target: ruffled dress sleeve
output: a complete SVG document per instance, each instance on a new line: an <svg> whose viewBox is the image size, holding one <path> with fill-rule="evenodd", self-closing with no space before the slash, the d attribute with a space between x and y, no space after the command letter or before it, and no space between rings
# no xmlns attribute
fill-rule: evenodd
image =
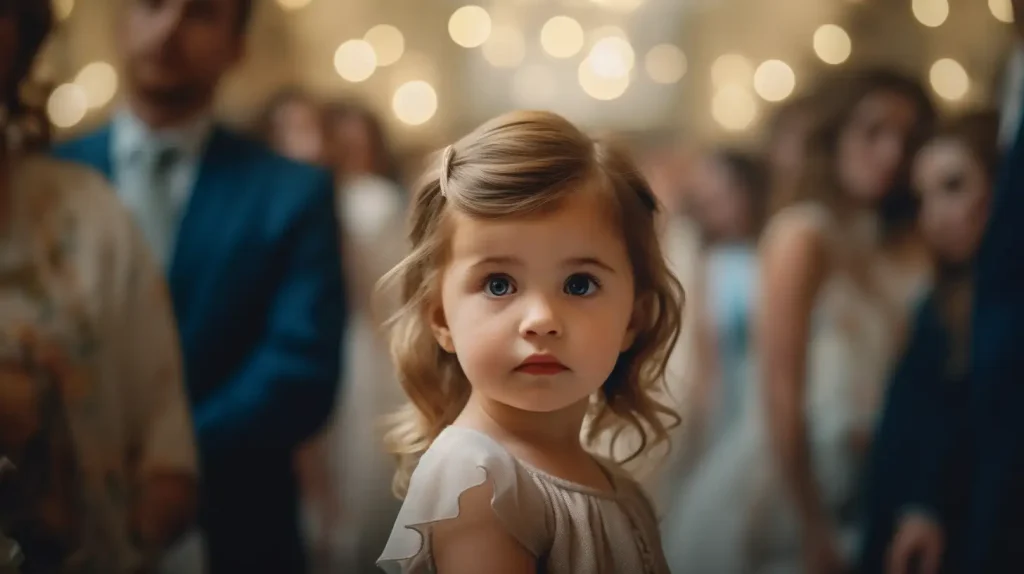
<svg viewBox="0 0 1024 574"><path fill-rule="evenodd" d="M528 471L501 446L488 436L470 429L450 427L441 433L421 459L412 475L408 492L389 539L377 565L389 574L425 574L434 572L431 544L431 533L435 523L459 517L459 497L466 491L490 481L493 492L491 506L498 520L517 541L534 556L540 558L551 544L551 534L547 524L547 507L546 500Z"/></svg>

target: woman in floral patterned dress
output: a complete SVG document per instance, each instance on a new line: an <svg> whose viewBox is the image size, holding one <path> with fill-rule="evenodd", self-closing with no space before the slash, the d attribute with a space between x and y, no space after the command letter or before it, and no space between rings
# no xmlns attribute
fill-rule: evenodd
<svg viewBox="0 0 1024 574"><path fill-rule="evenodd" d="M0 478L0 546L6 543L0 565L2 572L13 540L22 574L114 574L151 571L162 552L194 519L196 465L191 423L183 387L178 340L164 279L118 199L98 174L27 151L26 141L32 133L32 115L20 100L21 86L51 25L50 3L33 0L0 0L0 106L4 108L0 142L0 462L5 467Z"/></svg>

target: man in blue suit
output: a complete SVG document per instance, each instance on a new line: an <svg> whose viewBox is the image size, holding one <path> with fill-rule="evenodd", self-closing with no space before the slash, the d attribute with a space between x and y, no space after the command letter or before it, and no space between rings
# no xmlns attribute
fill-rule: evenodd
<svg viewBox="0 0 1024 574"><path fill-rule="evenodd" d="M1019 109L1003 111L1018 118L1005 139L1010 144L994 195L989 225L979 253L975 275L970 384L966 431L950 432L960 411L936 409L935 415L925 417L930 453L911 508L906 514L891 546L889 571L893 574L929 574L939 571L970 574L1007 574L1024 572L1024 132ZM1024 46L1024 0L1013 0L1018 46ZM949 506L965 496L966 509L962 524L950 524ZM969 478L962 492L949 492L949 476L966 469ZM1014 99L1019 103L1024 97L1024 89L1017 89ZM946 532L960 533L946 540ZM970 447L958 450L957 445L965 443Z"/></svg>
<svg viewBox="0 0 1024 574"><path fill-rule="evenodd" d="M182 339L186 374L201 459L201 523L212 574L237 574L253 572L302 573L305 565L297 518L297 486L292 464L293 450L322 426L331 411L339 373L339 353L344 311L339 240L330 175L316 168L289 161L211 121L211 109L219 79L242 58L252 0L127 0L119 22L119 44L125 63L126 105L106 128L57 149L58 156L90 164L110 177L127 207L133 212L157 256L164 260Z"/></svg>

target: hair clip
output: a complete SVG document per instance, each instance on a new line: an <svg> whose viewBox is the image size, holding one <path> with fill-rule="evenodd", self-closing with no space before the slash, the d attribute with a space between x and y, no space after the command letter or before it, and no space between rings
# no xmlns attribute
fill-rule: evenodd
<svg viewBox="0 0 1024 574"><path fill-rule="evenodd" d="M443 153L441 167L441 171L439 179L440 191L442 196L448 197L448 182L450 175L451 165L454 155L454 147L450 145L445 148Z"/></svg>

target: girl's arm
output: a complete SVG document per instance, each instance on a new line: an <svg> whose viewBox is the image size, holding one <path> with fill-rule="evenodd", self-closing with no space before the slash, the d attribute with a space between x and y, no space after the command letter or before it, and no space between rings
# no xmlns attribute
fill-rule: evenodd
<svg viewBox="0 0 1024 574"><path fill-rule="evenodd" d="M498 518L491 505L493 491L491 481L465 491L459 499L459 513L456 518L437 523L432 530L432 552L437 574L477 574L483 572L491 574L533 574L537 573L536 560L525 547L516 540Z"/></svg>
<svg viewBox="0 0 1024 574"><path fill-rule="evenodd" d="M795 504L805 536L818 533L831 533L831 525L812 469L808 445L808 430L805 418L806 360L810 334L810 318L815 299L823 278L826 264L821 234L814 222L794 218L781 221L766 238L762 254L761 293L755 325L755 332L767 411L768 428L776 458L788 492Z"/></svg>

